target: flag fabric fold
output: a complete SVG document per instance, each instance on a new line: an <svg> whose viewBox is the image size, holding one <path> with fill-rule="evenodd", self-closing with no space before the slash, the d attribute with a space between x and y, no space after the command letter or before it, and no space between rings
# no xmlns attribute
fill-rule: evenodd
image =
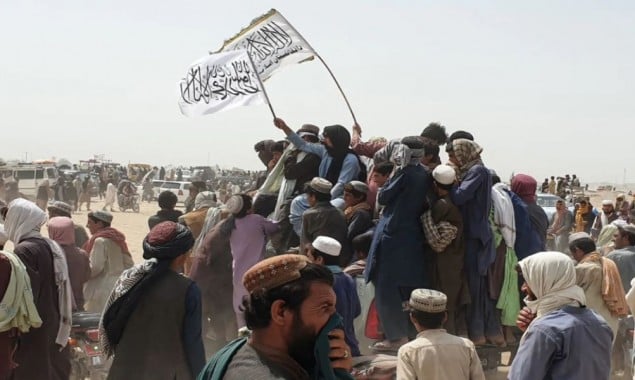
<svg viewBox="0 0 635 380"><path fill-rule="evenodd" d="M280 67L312 60L316 54L308 43L278 11L272 9L267 13L253 20L249 26L243 29L236 35L225 42L218 52L224 52L238 50L244 50L248 52L262 81L269 79Z"/></svg>
<svg viewBox="0 0 635 380"><path fill-rule="evenodd" d="M182 113L187 116L198 116L217 112L237 107L261 104L266 103L266 94L250 59L245 50L236 50L226 52L211 54L204 57L191 64L185 76L178 82L179 98L178 104Z"/></svg>

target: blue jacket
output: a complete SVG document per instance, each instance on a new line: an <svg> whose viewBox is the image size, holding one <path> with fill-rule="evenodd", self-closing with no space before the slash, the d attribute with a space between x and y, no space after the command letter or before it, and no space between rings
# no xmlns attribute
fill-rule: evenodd
<svg viewBox="0 0 635 380"><path fill-rule="evenodd" d="M461 182L453 187L451 191L451 197L452 201L460 210L463 216L464 228L464 235L466 240L471 239L480 241L482 247L493 247L492 241L493 237L489 222L489 215L492 204L491 195L492 181L490 172L484 165L476 165L470 168ZM489 267L493 262L495 258L495 250L486 248L484 252L480 252L476 253L466 252L466 254L479 254L478 262L479 272L482 275L486 274Z"/></svg>

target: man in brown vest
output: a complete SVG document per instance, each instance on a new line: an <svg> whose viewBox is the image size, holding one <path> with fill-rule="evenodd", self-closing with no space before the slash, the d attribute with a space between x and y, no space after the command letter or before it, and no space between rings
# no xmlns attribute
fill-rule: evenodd
<svg viewBox="0 0 635 380"><path fill-rule="evenodd" d="M178 379L193 380L204 366L205 358L201 334L201 294L196 283L176 272L182 267L186 257L185 253L194 245L194 238L187 227L167 220L155 226L143 241L144 257L146 261L125 271L117 282L107 303L100 327L102 345L107 355L114 355L114 360L108 376L110 380L135 378L143 380Z"/></svg>

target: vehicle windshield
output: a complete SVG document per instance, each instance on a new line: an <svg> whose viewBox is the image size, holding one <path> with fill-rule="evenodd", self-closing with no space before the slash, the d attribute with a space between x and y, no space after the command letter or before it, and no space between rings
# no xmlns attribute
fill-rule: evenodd
<svg viewBox="0 0 635 380"><path fill-rule="evenodd" d="M557 202L560 199L556 197L538 197L536 202L539 206L544 207L555 207Z"/></svg>
<svg viewBox="0 0 635 380"><path fill-rule="evenodd" d="M161 188L172 189L177 189L180 187L180 183L176 182L167 182L162 185L161 184Z"/></svg>

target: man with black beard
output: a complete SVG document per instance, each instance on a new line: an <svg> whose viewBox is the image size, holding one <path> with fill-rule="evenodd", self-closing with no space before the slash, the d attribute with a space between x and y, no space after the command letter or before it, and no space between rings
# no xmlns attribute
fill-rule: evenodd
<svg viewBox="0 0 635 380"><path fill-rule="evenodd" d="M311 263L305 255L280 255L262 261L248 270L243 277L243 282L250 295L243 300L244 313L247 326L252 332L250 337L236 340L221 349L209 362L197 379L204 380L220 378L227 380L270 379L308 380L316 378L339 379L352 379L350 372L352 365L350 348L345 343L341 317L335 313L336 296L333 290L333 276L328 268Z"/></svg>

